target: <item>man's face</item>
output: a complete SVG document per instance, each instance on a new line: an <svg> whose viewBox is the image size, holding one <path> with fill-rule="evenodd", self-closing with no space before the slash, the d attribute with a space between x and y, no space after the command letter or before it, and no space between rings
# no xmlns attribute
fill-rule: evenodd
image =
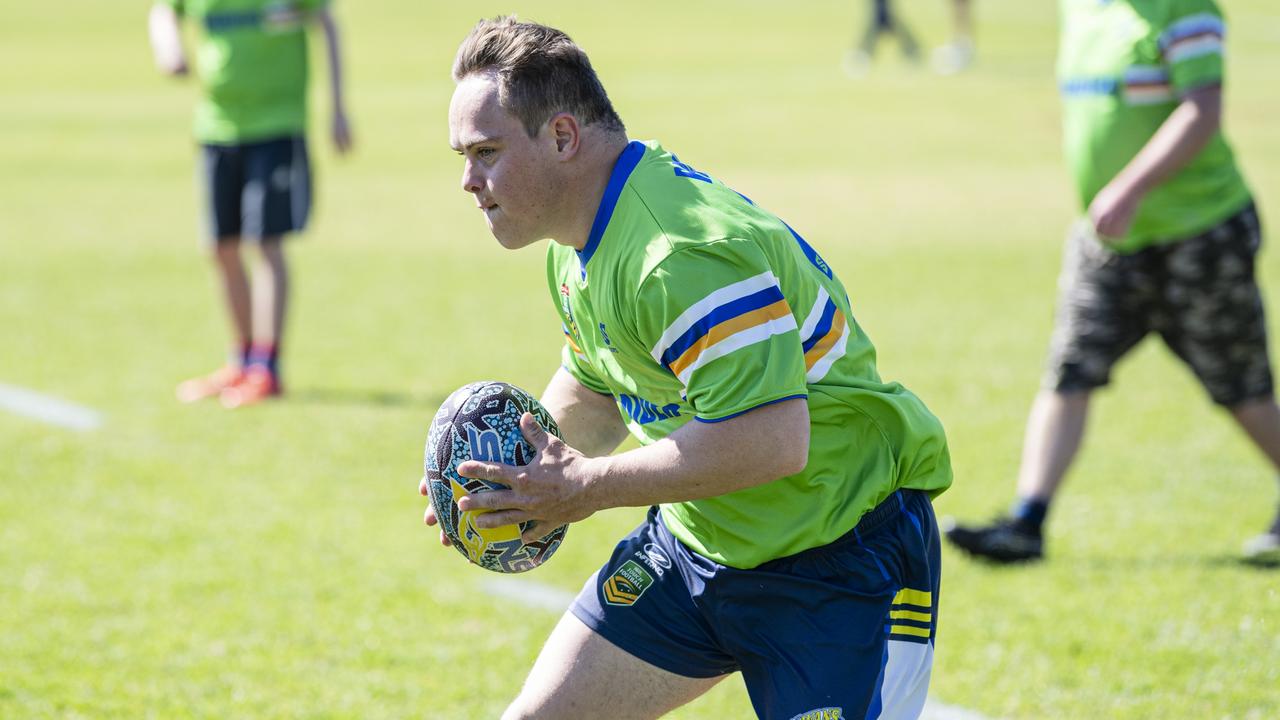
<svg viewBox="0 0 1280 720"><path fill-rule="evenodd" d="M504 248L518 249L551 235L559 199L554 140L545 126L534 139L529 137L519 119L500 106L497 80L489 75L477 74L463 79L456 87L449 110L450 144L465 159L461 187L475 198L478 207L484 214L490 231Z"/></svg>

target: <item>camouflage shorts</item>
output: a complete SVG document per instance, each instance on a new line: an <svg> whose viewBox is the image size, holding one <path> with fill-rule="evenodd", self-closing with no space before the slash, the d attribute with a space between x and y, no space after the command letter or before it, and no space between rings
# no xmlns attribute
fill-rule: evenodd
<svg viewBox="0 0 1280 720"><path fill-rule="evenodd" d="M1158 333L1169 348L1190 367L1216 403L1230 407L1248 400L1269 396L1273 390L1262 299L1254 274L1255 257L1261 242L1260 222L1253 205L1207 232L1178 242L1153 246L1128 255L1114 253L1099 242L1086 220L1074 226L1067 243L1059 286L1059 299L1044 386L1062 392L1091 389L1108 384L1112 366L1150 332Z"/></svg>

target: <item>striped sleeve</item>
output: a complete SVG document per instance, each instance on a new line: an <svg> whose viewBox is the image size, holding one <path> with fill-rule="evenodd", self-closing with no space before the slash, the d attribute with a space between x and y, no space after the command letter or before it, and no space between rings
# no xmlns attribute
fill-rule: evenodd
<svg viewBox="0 0 1280 720"><path fill-rule="evenodd" d="M1165 26L1158 39L1158 45L1164 65L1168 68L1170 85L1176 94L1182 95L1192 90L1221 83L1223 79L1223 66L1225 23L1217 5L1211 0L1177 0L1171 21Z"/></svg>
<svg viewBox="0 0 1280 720"><path fill-rule="evenodd" d="M662 262L642 283L637 300L637 327L641 342L647 347L654 362L679 381L697 419L707 422L721 421L765 404L806 395L805 364L797 323L780 283L757 246L747 241L722 240L677 252Z"/></svg>

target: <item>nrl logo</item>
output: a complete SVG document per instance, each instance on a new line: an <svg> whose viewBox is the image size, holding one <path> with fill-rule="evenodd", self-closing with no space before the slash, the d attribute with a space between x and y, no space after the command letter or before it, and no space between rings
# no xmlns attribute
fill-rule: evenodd
<svg viewBox="0 0 1280 720"><path fill-rule="evenodd" d="M647 589L655 582L653 576L643 567L633 560L628 560L605 581L603 591L606 603L617 606L632 606Z"/></svg>

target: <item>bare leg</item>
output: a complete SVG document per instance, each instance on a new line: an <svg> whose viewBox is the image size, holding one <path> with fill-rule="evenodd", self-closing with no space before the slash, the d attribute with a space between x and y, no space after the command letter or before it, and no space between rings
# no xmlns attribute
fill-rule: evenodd
<svg viewBox="0 0 1280 720"><path fill-rule="evenodd" d="M252 339L251 303L249 286L240 255L238 238L222 238L217 242L213 256L222 286L223 298L236 342L238 348Z"/></svg>
<svg viewBox="0 0 1280 720"><path fill-rule="evenodd" d="M972 38L972 24L971 5L970 0L953 0L952 6L953 12L953 38L963 38L968 39Z"/></svg>
<svg viewBox="0 0 1280 720"><path fill-rule="evenodd" d="M657 718L703 694L724 677L692 678L677 675L651 665L625 652L588 628L572 613L566 612L552 633L534 665L520 694L503 715L503 720L610 718L614 720Z"/></svg>
<svg viewBox="0 0 1280 720"><path fill-rule="evenodd" d="M1233 417L1276 470L1280 473L1280 410L1272 396L1242 403L1229 409ZM1245 541L1244 557L1248 561L1271 566L1280 565L1280 511L1278 511L1269 529L1264 533Z"/></svg>
<svg viewBox="0 0 1280 720"><path fill-rule="evenodd" d="M288 274L282 242L279 237L263 238L260 244L261 260L253 275L253 343L263 345L278 345L282 335L287 306L288 292Z"/></svg>
<svg viewBox="0 0 1280 720"><path fill-rule="evenodd" d="M1267 398L1247 401L1228 409L1232 416L1250 438L1258 449L1267 457L1276 471L1280 473L1280 409L1272 396Z"/></svg>
<svg viewBox="0 0 1280 720"><path fill-rule="evenodd" d="M241 381L243 369L244 351L251 338L253 325L252 320L250 288L241 259L239 237L225 237L220 239L212 250L211 257L215 264L222 291L221 295L231 327L234 342L228 354L228 362L222 367L208 375L189 379L179 384L174 392L180 401L190 403L219 395L227 388Z"/></svg>
<svg viewBox="0 0 1280 720"><path fill-rule="evenodd" d="M1051 499L1060 485L1078 450L1083 436L1090 395L1088 391L1064 393L1042 390L1033 404L1027 424L1021 465L1018 482L1018 497L1047 501Z"/></svg>

